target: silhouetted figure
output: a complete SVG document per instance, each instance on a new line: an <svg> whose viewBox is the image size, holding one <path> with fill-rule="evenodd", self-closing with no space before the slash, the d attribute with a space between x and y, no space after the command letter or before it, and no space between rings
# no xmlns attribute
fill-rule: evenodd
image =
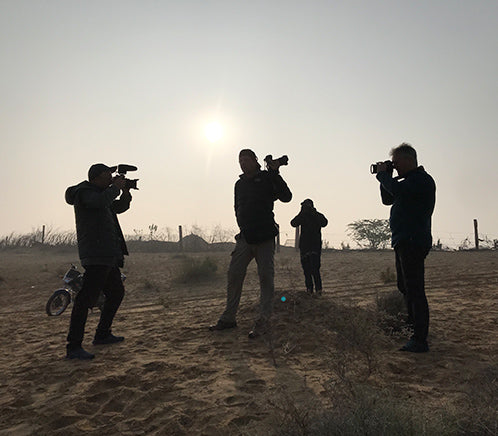
<svg viewBox="0 0 498 436"><path fill-rule="evenodd" d="M88 180L67 189L65 196L67 203L74 206L79 254L82 265L85 269L82 288L75 299L72 311L69 332L67 338L67 359L92 359L94 355L84 350L82 344L88 312L95 304L100 292L104 292L105 301L93 342L94 345L109 344L123 341L125 337L113 335L111 331L112 322L124 296L124 287L122 282L120 268L124 263L124 255L128 255L126 244L116 214L129 210L131 199L130 189L126 189L124 176L111 176L117 167L109 167L103 164L96 164L89 167ZM121 194L120 198L116 199Z"/></svg>
<svg viewBox="0 0 498 436"><path fill-rule="evenodd" d="M253 258L256 260L260 284L260 308L258 317L253 328L249 334L250 339L266 333L272 310L274 293L274 263L275 237L278 233L278 227L274 219L273 209L275 200L286 202L291 201L292 195L287 185L278 172L279 163L272 161L268 164L268 170L262 170L254 152L248 149L242 149L239 154L239 163L243 173L235 185L235 213L240 232L236 237L236 245L233 252L228 272L227 295L226 308L217 323L209 327L210 330L222 330L236 327L236 316L241 296L242 288L248 265Z"/></svg>
<svg viewBox="0 0 498 436"><path fill-rule="evenodd" d="M392 166L379 161L377 178L380 182L381 194L383 204L392 205L390 215L390 225L392 233L392 245L395 251L398 289L404 295L407 306L409 324L413 324L414 332L411 338L401 349L402 351L417 352L425 352L429 350L427 340L429 324L429 309L425 292L424 275L424 261L432 246L431 219L435 204L435 195L436 187L433 178L426 172L422 166L418 166L416 151L411 145L404 143L391 150ZM393 178L393 168L397 170L398 176Z"/></svg>
<svg viewBox="0 0 498 436"><path fill-rule="evenodd" d="M311 199L306 199L301 204L301 210L299 214L291 220L291 226L296 227L301 226L299 244L301 263L305 278L305 284L307 292L312 295L315 290L318 295L322 295L322 283L320 274L322 241L321 234L321 228L327 226L328 222L325 216L316 210Z"/></svg>

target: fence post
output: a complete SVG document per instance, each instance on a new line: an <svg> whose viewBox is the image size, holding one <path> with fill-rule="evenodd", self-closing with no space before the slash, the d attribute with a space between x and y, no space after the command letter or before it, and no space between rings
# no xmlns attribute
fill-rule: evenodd
<svg viewBox="0 0 498 436"><path fill-rule="evenodd" d="M41 242L42 246L44 244L45 236L45 225L43 225L42 228Z"/></svg>
<svg viewBox="0 0 498 436"><path fill-rule="evenodd" d="M299 248L300 229L300 226L297 226L295 230L295 249L298 250Z"/></svg>
<svg viewBox="0 0 498 436"><path fill-rule="evenodd" d="M478 228L478 223L477 219L474 219L474 227L475 245L475 249L477 250L479 249L479 245Z"/></svg>
<svg viewBox="0 0 498 436"><path fill-rule="evenodd" d="M183 240L182 231L182 227L183 226L179 225L179 243L180 251L184 252L183 251Z"/></svg>

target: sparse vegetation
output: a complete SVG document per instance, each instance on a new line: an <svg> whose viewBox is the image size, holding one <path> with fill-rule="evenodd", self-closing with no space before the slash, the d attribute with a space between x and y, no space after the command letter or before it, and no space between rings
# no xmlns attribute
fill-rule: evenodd
<svg viewBox="0 0 498 436"><path fill-rule="evenodd" d="M403 295L397 290L390 291L391 292L376 296L377 323L382 330L389 335L398 335L403 334L406 336L407 331L406 320L406 304Z"/></svg>
<svg viewBox="0 0 498 436"><path fill-rule="evenodd" d="M346 388L340 386L341 381L328 387L327 393L333 406L328 410L304 403L298 404L288 396L286 401L275 402L271 403L278 415L274 436L321 436L352 435L361 436L365 435L378 436L421 436L467 434L458 425L457 418L447 410L442 410L435 412L428 411L415 405L405 398L397 398L392 392L363 384L354 383Z"/></svg>
<svg viewBox="0 0 498 436"><path fill-rule="evenodd" d="M205 257L204 259L200 260L193 257L184 257L179 273L176 278L176 281L182 283L203 282L212 279L216 276L217 268L217 263L212 257Z"/></svg>
<svg viewBox="0 0 498 436"><path fill-rule="evenodd" d="M385 284L387 284L392 283L396 281L396 273L390 268L392 267L387 267L386 269L380 272L380 280Z"/></svg>
<svg viewBox="0 0 498 436"><path fill-rule="evenodd" d="M13 233L0 239L0 249L19 248L27 248L35 246L42 246L42 238L44 246L65 247L72 247L76 246L76 233L73 231L57 231L51 228L47 228L43 237L42 236L42 231L38 229L26 234L19 234Z"/></svg>

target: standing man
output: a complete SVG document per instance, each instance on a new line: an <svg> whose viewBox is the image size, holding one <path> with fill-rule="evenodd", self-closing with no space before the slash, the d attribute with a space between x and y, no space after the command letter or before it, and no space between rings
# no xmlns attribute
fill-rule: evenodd
<svg viewBox="0 0 498 436"><path fill-rule="evenodd" d="M124 337L111 334L112 322L124 296L124 289L119 268L123 266L125 256L128 252L116 214L124 212L130 208L131 194L127 188L124 176L111 177L117 166L109 167L100 163L91 166L88 172L88 180L68 188L65 195L67 203L74 206L79 254L82 265L85 269L82 288L75 299L72 311L69 332L67 338L67 359L93 359L94 355L84 350L82 344L88 312L95 304L100 292L105 293L105 301L93 342L94 345L110 344L123 341ZM120 193L120 198L116 199Z"/></svg>
<svg viewBox="0 0 498 436"><path fill-rule="evenodd" d="M248 265L252 259L256 259L260 284L260 306L259 315L253 328L249 333L249 338L255 338L266 332L272 310L274 291L274 263L275 237L278 233L278 227L274 220L273 205L277 199L283 202L290 202L292 195L287 185L279 173L279 161L272 160L268 161L268 170L262 171L254 152L249 149L242 149L239 154L239 163L243 173L235 185L235 213L240 232L236 237L236 245L233 252L228 272L227 295L226 308L216 325L209 326L209 330L222 330L237 327L236 316L241 296L243 283Z"/></svg>
<svg viewBox="0 0 498 436"><path fill-rule="evenodd" d="M427 340L429 324L429 309L425 292L424 275L424 261L432 246L431 219L435 204L435 195L436 187L433 178L417 162L417 154L414 148L405 142L391 150L392 161L381 162L377 164L377 178L380 183L381 195L383 204L392 205L390 215L390 226L392 233L392 245L395 251L398 289L404 296L407 305L408 317L408 322L413 325L414 332L411 338L400 350L411 352L425 352L429 350ZM399 175L393 178L392 174L394 167Z"/></svg>
<svg viewBox="0 0 498 436"><path fill-rule="evenodd" d="M301 210L299 214L291 220L291 226L296 227L301 226L301 231L299 241L301 263L305 278L305 285L308 293L312 295L315 286L316 293L321 296L322 294L322 284L320 272L322 239L321 238L321 228L327 226L328 222L325 216L316 210L311 199L306 199L301 204Z"/></svg>

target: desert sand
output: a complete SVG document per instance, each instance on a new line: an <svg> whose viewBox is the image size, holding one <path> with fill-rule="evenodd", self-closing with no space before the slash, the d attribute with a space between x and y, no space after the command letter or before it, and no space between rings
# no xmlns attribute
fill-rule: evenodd
<svg viewBox="0 0 498 436"><path fill-rule="evenodd" d="M132 253L125 263L127 293L113 325L113 333L126 336L124 343L98 347L91 344L100 311L89 314L84 347L97 355L93 361L66 361L65 342L72 305L59 317L47 317L44 306L51 293L62 285L61 278L71 262L80 265L75 251L57 252L51 250L0 251L0 434L25 435L257 435L276 434L293 422L299 428L299 412L306 418L340 407L339 399L344 398L344 386L364 384L429 412L466 409L489 387L495 396L498 371L498 251L467 252L431 252L426 263L426 289L431 310L430 353L417 355L396 351L405 341L404 331L389 335L376 327L376 299L393 291L396 283L381 279L381 272L394 267L394 252L328 251L322 255L323 297L314 299L305 294L298 252L288 249L276 254L276 293L272 335L252 341L247 336L256 313L259 289L254 263L249 268L242 297L237 329L212 333L206 328L220 316L225 300L225 276L230 252L176 255L169 253ZM203 258L209 255L218 263L218 276L203 282L180 283L176 277L187 257ZM496 404L487 405L496 412Z"/></svg>

